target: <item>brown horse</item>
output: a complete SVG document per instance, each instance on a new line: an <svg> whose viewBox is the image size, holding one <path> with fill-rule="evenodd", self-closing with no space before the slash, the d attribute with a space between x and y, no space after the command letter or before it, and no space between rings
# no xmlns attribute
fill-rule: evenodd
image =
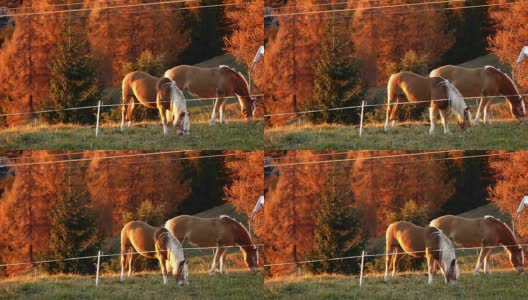
<svg viewBox="0 0 528 300"><path fill-rule="evenodd" d="M504 223L492 216L487 216L480 218L473 219L460 217L451 215L447 215L438 218L430 222L430 225L440 229L445 233L448 238L461 247L481 247L474 274L478 276L483 262L484 273L490 273L489 269L488 260L492 247L502 245L508 254L511 264L518 273L524 272L524 256L523 249L518 243L509 227Z"/></svg>
<svg viewBox="0 0 528 300"><path fill-rule="evenodd" d="M471 126L471 118L469 109L466 105L462 96L454 86L448 81L439 77L424 77L411 72L400 72L391 76L388 83L387 114L386 116L385 131L389 130L389 120L392 121L392 127L395 126L399 107L398 103L407 99L412 102L417 102L416 105L423 107L430 105L430 122L431 120L430 134L433 134L436 123L436 118L439 111L443 125L445 134L450 134L447 122L446 115L447 108L451 108L451 110L457 117L458 123L463 130ZM391 104L393 101L397 104L392 106L392 114L391 111Z"/></svg>
<svg viewBox="0 0 528 300"><path fill-rule="evenodd" d="M519 93L517 88L509 76L492 66L487 66L482 68L470 69L451 65L447 65L434 70L430 74L431 77L438 76L445 78L451 82L461 93L465 97L482 97L475 120L475 125L478 125L482 115L485 124L490 124L489 115L489 107L493 96L503 95L508 101L512 115L517 118L520 122L524 122L526 113L525 103L523 98Z"/></svg>
<svg viewBox="0 0 528 300"><path fill-rule="evenodd" d="M190 128L189 117L190 114L187 110L185 98L181 90L177 88L175 82L165 77L159 79L157 85L157 91L156 104L160 113L163 126L164 134L167 134L167 119L170 119L172 113L173 124L176 128L178 134L189 134L189 126Z"/></svg>
<svg viewBox="0 0 528 300"><path fill-rule="evenodd" d="M459 269L454 249L452 244L446 236L438 229L434 227L421 227L408 222L401 221L389 225L386 232L386 268L384 280L388 282L389 274L392 267L392 277L396 276L395 275L398 262L403 256L406 253L414 257L427 259L428 267L429 284L431 284L435 270L435 263L439 266L444 276L445 282L454 284L458 283Z"/></svg>
<svg viewBox="0 0 528 300"><path fill-rule="evenodd" d="M182 215L171 219L165 223L165 227L180 241L187 241L192 244L199 247L216 247L214 258L210 272L210 275L215 275L218 265L221 273L226 273L224 266L224 261L227 250L226 246L239 246L243 254L246 265L253 271L258 271L258 253L257 248L253 243L249 234L242 224L228 216L223 215L216 218L202 218L186 215Z"/></svg>
<svg viewBox="0 0 528 300"><path fill-rule="evenodd" d="M136 104L141 104L148 108L159 109L164 129L164 133L167 133L165 117L170 123L174 120L173 125L177 127L177 132L180 133L188 132L188 114L184 97L182 92L178 90L175 85L167 85L165 79L161 79L165 83L158 87L160 79L145 72L139 71L134 71L126 75L122 82L122 115L121 130L124 130L125 122L125 118L128 122L128 128L131 125L136 107ZM183 119L179 117L183 114Z"/></svg>
<svg viewBox="0 0 528 300"><path fill-rule="evenodd" d="M206 98L216 98L210 122L210 126L215 124L217 115L219 115L221 124L226 124L224 108L227 103L226 97L235 96L238 98L242 112L248 121L253 118L255 110L255 99L250 95L248 83L242 74L227 66L221 66L214 68L203 68L186 65L182 65L173 68L166 71L164 76L174 81L180 90L186 91L195 96Z"/></svg>
<svg viewBox="0 0 528 300"><path fill-rule="evenodd" d="M166 229L153 227L142 221L131 221L122 228L121 235L121 282L125 279L124 270L128 268L128 277L131 277L133 263L134 259L139 255L149 258L158 259L162 272L163 278L163 282L167 284L167 271L173 274L180 285L187 284L187 261L185 260L182 247L179 241L171 234Z"/></svg>

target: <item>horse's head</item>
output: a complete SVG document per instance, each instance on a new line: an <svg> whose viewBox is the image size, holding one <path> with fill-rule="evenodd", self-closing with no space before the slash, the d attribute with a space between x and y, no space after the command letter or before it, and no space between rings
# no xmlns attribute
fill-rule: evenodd
<svg viewBox="0 0 528 300"><path fill-rule="evenodd" d="M178 119L176 123L176 130L177 134L182 135L184 134L187 135L189 134L190 124L189 117L190 113L186 111L182 111L179 115Z"/></svg>
<svg viewBox="0 0 528 300"><path fill-rule="evenodd" d="M509 249L508 253L510 261L515 270L519 273L523 273L524 271L524 253L522 247L518 246L513 246L508 248Z"/></svg>
<svg viewBox="0 0 528 300"><path fill-rule="evenodd" d="M241 100L241 110L244 115L248 121L252 119L254 115L256 108L256 101L254 97L250 96L239 96Z"/></svg>
<svg viewBox="0 0 528 300"><path fill-rule="evenodd" d="M187 260L186 259L179 261L177 264L176 270L173 270L173 275L177 281L178 285L188 285L188 269Z"/></svg>
<svg viewBox="0 0 528 300"><path fill-rule="evenodd" d="M526 114L526 109L524 100L523 96L518 95L520 96L515 96L507 98L509 99L508 103L509 103L512 116L516 117L519 122L525 122Z"/></svg>
<svg viewBox="0 0 528 300"><path fill-rule="evenodd" d="M452 259L448 267L444 271L446 283L455 284L457 284L459 278L460 272L457 260L456 259Z"/></svg>
<svg viewBox="0 0 528 300"><path fill-rule="evenodd" d="M250 270L255 272L258 271L258 263L259 259L258 250L256 246L246 246L245 248L244 259L246 263L246 264Z"/></svg>
<svg viewBox="0 0 528 300"><path fill-rule="evenodd" d="M458 123L462 130L464 130L468 129L472 127L471 113L469 109L469 107L466 107L463 112L463 114L461 118L459 118Z"/></svg>

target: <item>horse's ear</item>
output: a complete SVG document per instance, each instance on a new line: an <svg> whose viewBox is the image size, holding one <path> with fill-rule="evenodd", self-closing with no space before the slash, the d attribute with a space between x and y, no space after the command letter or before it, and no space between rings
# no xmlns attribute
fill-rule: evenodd
<svg viewBox="0 0 528 300"><path fill-rule="evenodd" d="M186 113L183 111L180 113L180 117L184 117Z"/></svg>
<svg viewBox="0 0 528 300"><path fill-rule="evenodd" d="M464 111L466 112L469 111L469 107L466 107Z"/></svg>
<svg viewBox="0 0 528 300"><path fill-rule="evenodd" d="M456 259L453 259L451 263L451 268L454 268L456 264Z"/></svg>

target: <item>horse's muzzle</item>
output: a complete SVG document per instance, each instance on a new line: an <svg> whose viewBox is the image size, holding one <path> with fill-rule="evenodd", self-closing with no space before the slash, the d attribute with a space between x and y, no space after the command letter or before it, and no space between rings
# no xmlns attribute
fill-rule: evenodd
<svg viewBox="0 0 528 300"><path fill-rule="evenodd" d="M255 273L259 271L258 267L251 267L250 270Z"/></svg>
<svg viewBox="0 0 528 300"><path fill-rule="evenodd" d="M515 268L516 272L520 274L524 273L524 267L522 266L518 266L516 267Z"/></svg>

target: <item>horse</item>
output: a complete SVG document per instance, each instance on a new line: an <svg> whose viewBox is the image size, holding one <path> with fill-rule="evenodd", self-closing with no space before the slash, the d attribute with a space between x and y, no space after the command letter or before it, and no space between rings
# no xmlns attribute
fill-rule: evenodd
<svg viewBox="0 0 528 300"><path fill-rule="evenodd" d="M433 134L435 127L437 114L440 113L444 129L444 134L452 134L449 130L446 118L446 109L449 107L453 113L457 116L458 122L463 131L471 126L471 117L469 109L466 105L461 94L449 81L439 77L426 77L410 72L404 72L391 75L388 84L387 113L384 128L386 132L389 128L389 114L392 122L392 127L395 127L399 107L398 103L406 98L412 102L417 102L417 106L424 106L429 104L425 101L430 101L430 117L431 125L429 133ZM391 102L396 101L391 114Z"/></svg>
<svg viewBox="0 0 528 300"><path fill-rule="evenodd" d="M185 99L182 92L174 89L178 87L170 85L161 85L158 90L158 84L160 79L142 71L134 71L126 74L122 82L122 114L121 131L123 131L125 126L125 118L128 122L127 127L130 127L136 107L137 103L144 105L146 107L154 109L158 108L162 117L163 128L165 134L167 132L164 117L170 122L174 121L173 125L177 127L177 132L182 133L188 132L189 127L188 114L186 106ZM182 111L185 114L183 120L178 123ZM163 82L168 83L163 78L162 79ZM160 103L158 97L162 99ZM170 107L170 114L168 107Z"/></svg>
<svg viewBox="0 0 528 300"><path fill-rule="evenodd" d="M459 90L464 97L482 97L474 123L478 125L482 115L484 124L491 124L488 111L493 97L501 95L507 99L510 107L511 114L521 122L525 122L526 110L524 100L512 79L506 74L494 67L490 66L473 69L450 65L447 65L436 69L431 72L429 76L439 76L447 79Z"/></svg>
<svg viewBox="0 0 528 300"><path fill-rule="evenodd" d="M181 90L186 91L195 96L206 98L216 98L210 122L211 126L215 125L218 113L222 124L226 124L224 108L227 103L227 97L237 96L242 112L248 121L252 120L256 108L255 104L255 100L250 94L250 89L248 83L242 74L227 66L223 65L213 68L203 68L186 65L180 65L166 71L164 76L176 82L177 87Z"/></svg>
<svg viewBox="0 0 528 300"><path fill-rule="evenodd" d="M384 280L388 282L390 270L392 266L392 277L395 276L398 263L405 253L418 258L426 258L428 266L428 283L431 284L433 280L433 274L436 272L435 263L439 266L443 274L446 283L457 284L460 272L453 245L445 235L438 229L434 227L421 227L408 222L400 221L389 225L386 231L386 267Z"/></svg>
<svg viewBox="0 0 528 300"><path fill-rule="evenodd" d="M181 90L177 88L175 82L165 77L158 79L157 86L157 91L156 104L158 108L162 122L164 134L168 134L167 125L167 120L166 116L169 116L172 112L173 125L176 129L179 135L187 134L188 136L190 127L189 116L190 114L187 110L185 98Z"/></svg>
<svg viewBox="0 0 528 300"><path fill-rule="evenodd" d="M489 216L474 219L466 218L450 215L446 215L430 221L430 226L434 226L442 230L451 241L462 247L481 247L481 249L473 275L479 276L482 265L485 273L490 273L488 262L489 256L492 250L492 247L502 245L508 254L510 262L515 270L519 273L524 272L524 256L523 249L518 243L510 228L504 223L495 217Z"/></svg>
<svg viewBox="0 0 528 300"><path fill-rule="evenodd" d="M186 241L198 247L216 247L210 275L214 277L218 265L221 274L225 274L225 256L227 252L226 246L239 246L244 256L244 260L248 268L255 273L258 269L258 252L257 248L253 243L250 235L243 225L229 216L223 215L216 218L203 218L186 215L182 215L171 219L165 223L165 227L180 241Z"/></svg>
<svg viewBox="0 0 528 300"><path fill-rule="evenodd" d="M124 282L125 276L125 269L129 268L127 277L131 277L133 262L138 255L153 259L158 259L162 272L164 285L167 283L167 270L177 279L179 285L183 284L187 284L188 271L187 262L184 257L182 246L178 240L171 234L160 228L153 227L146 223L141 221L132 221L124 225L121 231L121 254L120 258L121 268L121 273L120 280Z"/></svg>

